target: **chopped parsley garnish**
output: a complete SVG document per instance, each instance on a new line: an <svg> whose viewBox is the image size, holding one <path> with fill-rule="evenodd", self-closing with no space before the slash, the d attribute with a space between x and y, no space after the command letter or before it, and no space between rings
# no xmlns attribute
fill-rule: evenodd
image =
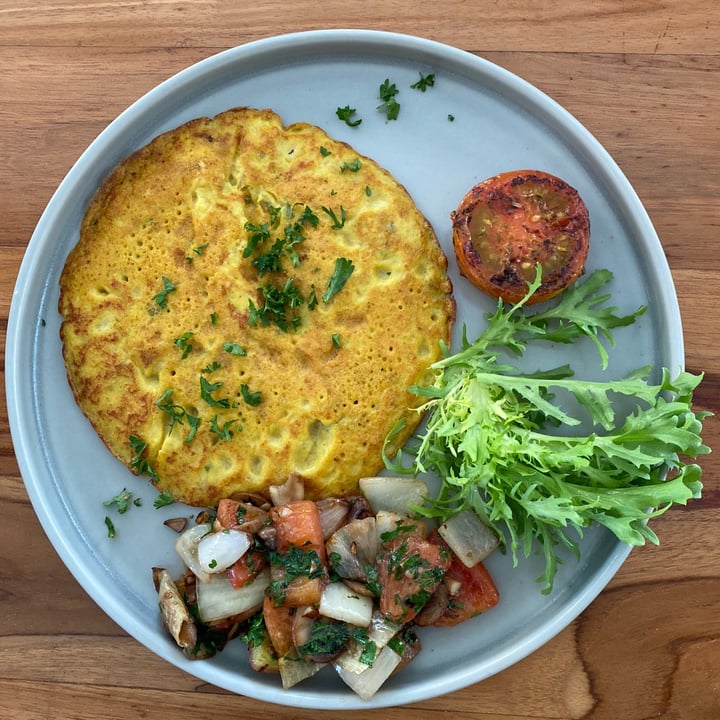
<svg viewBox="0 0 720 720"><path fill-rule="evenodd" d="M233 427L239 422L236 418L225 422L221 425L219 423L217 414L214 417L210 419L210 432L216 435L219 440L228 441L234 436ZM241 429L238 425L237 429Z"/></svg>
<svg viewBox="0 0 720 720"><path fill-rule="evenodd" d="M360 158L355 158L355 160L351 162L344 162L340 169L341 172L349 171L350 172L357 172L361 169L362 165Z"/></svg>
<svg viewBox="0 0 720 720"><path fill-rule="evenodd" d="M322 297L323 301L326 303L336 294L341 290L354 271L354 265L350 259L340 257L336 259L334 271L331 277L326 290Z"/></svg>
<svg viewBox="0 0 720 720"><path fill-rule="evenodd" d="M365 189L365 194L368 198L369 197L372 195L372 189L368 186L366 186Z"/></svg>
<svg viewBox="0 0 720 720"><path fill-rule="evenodd" d="M344 122L350 127L357 127L362 123L362 119L353 117L356 113L356 109L346 105L346 106L337 108L336 113L337 117Z"/></svg>
<svg viewBox="0 0 720 720"><path fill-rule="evenodd" d="M284 242L282 238L278 238L267 252L260 255L251 262L255 267L260 277L269 272L273 272L277 273L282 271L282 260L284 248Z"/></svg>
<svg viewBox="0 0 720 720"><path fill-rule="evenodd" d="M339 219L334 210L333 210L324 206L321 207L322 211L326 213L332 222L331 229L340 229L344 227L346 220L346 212L342 205L340 205L340 215Z"/></svg>
<svg viewBox="0 0 720 720"><path fill-rule="evenodd" d="M148 475L153 482L157 481L157 474L144 456L147 447L147 443L139 437L134 435L129 435L129 442L133 455L130 460L129 464L130 468L134 470L140 475Z"/></svg>
<svg viewBox="0 0 720 720"><path fill-rule="evenodd" d="M130 504L133 498L133 494L124 487L121 492L108 500L104 501L103 506L108 507L115 505L118 513L122 514L126 513L130 506ZM136 507L142 503L138 497L133 503Z"/></svg>
<svg viewBox="0 0 720 720"><path fill-rule="evenodd" d="M312 227L316 227L319 223L319 218L312 210L309 206L305 206L303 211L298 221L303 225L309 224Z"/></svg>
<svg viewBox="0 0 720 720"><path fill-rule="evenodd" d="M222 346L223 351L231 355L236 356L246 356L246 350L239 344L235 342L225 342Z"/></svg>
<svg viewBox="0 0 720 720"><path fill-rule="evenodd" d="M206 403L212 407L217 407L226 409L230 407L230 402L228 398L217 399L212 396L212 393L218 390L223 384L222 380L212 384L204 377L200 375L200 393L201 397Z"/></svg>
<svg viewBox="0 0 720 720"><path fill-rule="evenodd" d="M420 73L420 79L409 87L419 90L424 93L429 87L433 87L435 82L435 75L432 73L425 75Z"/></svg>
<svg viewBox="0 0 720 720"><path fill-rule="evenodd" d="M158 408L169 416L170 420L170 426L169 431L171 432L175 425L184 423L186 412L183 406L172 402L172 397L174 393L174 389L167 389L154 404Z"/></svg>
<svg viewBox="0 0 720 720"><path fill-rule="evenodd" d="M114 525L109 517L105 516L104 520L107 530L107 538L114 538L116 535L116 531Z"/></svg>
<svg viewBox="0 0 720 720"><path fill-rule="evenodd" d="M289 278L282 289L276 287L268 283L257 290L262 294L264 302L261 306L256 306L253 301L249 300L249 312L248 322L251 326L255 326L259 323L266 327L274 324L284 332L296 330L300 323L300 317L291 312L303 304L304 299L294 283L293 279Z"/></svg>
<svg viewBox="0 0 720 720"><path fill-rule="evenodd" d="M320 152L323 157L326 157L332 155L332 152L323 146L320 147Z"/></svg>
<svg viewBox="0 0 720 720"><path fill-rule="evenodd" d="M278 273L283 270L282 263L284 256L289 257L293 266L297 267L300 263L300 257L294 247L305 240L304 228L307 224L315 228L319 222L318 216L307 206L305 206L297 221L288 223L284 228L282 237L277 237L268 250L256 256L252 262L260 276L270 272ZM266 223L259 225L248 223L244 226L249 235L248 243L243 254L245 258L249 257L258 249L270 240L270 230ZM288 205L288 214L291 219L294 212ZM277 224L277 217L274 218L273 227ZM281 208L271 208L279 213Z"/></svg>
<svg viewBox="0 0 720 720"><path fill-rule="evenodd" d="M185 417L188 422L190 429L184 440L184 444L189 444L195 438L199 426L201 421L199 416L191 414L186 411Z"/></svg>
<svg viewBox="0 0 720 720"><path fill-rule="evenodd" d="M332 343L335 348L340 349L342 345L341 346L341 341L339 333L334 333L331 337Z"/></svg>
<svg viewBox="0 0 720 720"><path fill-rule="evenodd" d="M206 374L210 374L222 368L222 365L218 361L214 361L209 363L206 367L201 370L201 373Z"/></svg>
<svg viewBox="0 0 720 720"><path fill-rule="evenodd" d="M261 403L262 395L260 391L250 392L248 384L241 384L240 389L241 393L244 400L247 404L253 406L257 406Z"/></svg>
<svg viewBox="0 0 720 720"><path fill-rule="evenodd" d="M187 332L182 335L174 340L174 345L179 348L182 352L181 359L186 359L192 350L193 348L192 344L190 341L193 336L193 332Z"/></svg>
<svg viewBox="0 0 720 720"><path fill-rule="evenodd" d="M173 504L175 500L170 492L166 490L164 490L158 494L153 503L155 509L159 509L166 506Z"/></svg>
<svg viewBox="0 0 720 720"><path fill-rule="evenodd" d="M168 295L176 290L175 284L163 275L162 279L163 289L154 296L154 300L159 307L164 309L166 307Z"/></svg>
<svg viewBox="0 0 720 720"><path fill-rule="evenodd" d="M385 113L387 120L396 120L399 114L400 109L400 105L395 98L399 91L394 83L390 83L388 78L380 85L379 92L379 97L382 102L377 109Z"/></svg>
<svg viewBox="0 0 720 720"><path fill-rule="evenodd" d="M318 300L315 287L313 284L307 298L308 310L314 310L318 304Z"/></svg>
<svg viewBox="0 0 720 720"><path fill-rule="evenodd" d="M249 222L245 224L244 228L248 234L248 242L243 253L243 257L246 258L250 256L255 250L259 246L265 243L270 238L270 229L266 223L258 224L254 224Z"/></svg>

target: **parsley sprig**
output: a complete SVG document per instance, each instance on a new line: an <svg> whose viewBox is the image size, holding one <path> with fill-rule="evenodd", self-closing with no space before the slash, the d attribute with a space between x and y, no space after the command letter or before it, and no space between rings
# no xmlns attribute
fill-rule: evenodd
<svg viewBox="0 0 720 720"><path fill-rule="evenodd" d="M400 105L396 98L399 92L398 88L394 83L390 83L388 78L379 86L379 99L383 102L376 108L385 114L387 120L397 120L400 110Z"/></svg>
<svg viewBox="0 0 720 720"><path fill-rule="evenodd" d="M355 116L357 112L356 108L352 108L348 105L337 108L336 113L337 117L347 125L350 127L357 127L362 123L362 119Z"/></svg>
<svg viewBox="0 0 720 720"><path fill-rule="evenodd" d="M326 303L343 288L345 284L352 274L354 270L354 265L352 261L346 258L338 257L336 259L333 273L328 283L327 288L322 297L323 301Z"/></svg>

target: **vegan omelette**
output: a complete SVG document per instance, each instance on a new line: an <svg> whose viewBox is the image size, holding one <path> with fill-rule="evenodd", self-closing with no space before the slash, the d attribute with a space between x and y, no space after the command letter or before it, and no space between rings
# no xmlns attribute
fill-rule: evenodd
<svg viewBox="0 0 720 720"><path fill-rule="evenodd" d="M61 339L69 383L80 407L111 452L137 474L148 475L156 488L189 505L213 506L224 497L246 492L262 492L297 472L304 478L308 498L355 493L359 477L376 474L382 467L383 441L401 419L406 424L394 441L401 445L419 424L418 399L407 388L426 381L430 365L441 356L441 341L448 342L456 311L445 256L430 225L406 191L384 168L315 126L302 123L285 126L273 111L237 107L210 118L198 118L159 136L119 164L91 200L60 280Z"/></svg>

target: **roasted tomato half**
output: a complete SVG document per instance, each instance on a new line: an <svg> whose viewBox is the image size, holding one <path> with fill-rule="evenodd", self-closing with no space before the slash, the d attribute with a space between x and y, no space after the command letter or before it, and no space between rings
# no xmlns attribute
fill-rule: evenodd
<svg viewBox="0 0 720 720"><path fill-rule="evenodd" d="M541 171L523 170L499 174L476 185L465 195L457 209L452 213L453 245L461 274L477 287L494 297L510 303L519 302L527 293L529 284L536 279L536 264L542 265L542 280L540 286L529 300L528 304L544 301L558 294L583 274L589 248L590 228L589 215L585 204L577 191L562 179Z"/></svg>

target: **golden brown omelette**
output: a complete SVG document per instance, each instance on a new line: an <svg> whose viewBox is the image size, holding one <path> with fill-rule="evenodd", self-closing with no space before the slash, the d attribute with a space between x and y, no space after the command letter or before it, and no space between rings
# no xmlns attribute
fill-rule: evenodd
<svg viewBox="0 0 720 720"><path fill-rule="evenodd" d="M446 261L432 228L405 190L384 168L312 125L300 123L285 127L274 111L237 108L214 117L194 120L153 140L114 169L90 203L61 278L62 343L69 381L78 403L111 452L138 474L148 475L157 488L190 505L212 506L232 493L262 491L296 471L304 477L308 497L353 493L360 477L382 469L381 449L386 435L401 418L407 422L399 444L418 426L417 399L407 388L420 382L448 339L455 312Z"/></svg>

